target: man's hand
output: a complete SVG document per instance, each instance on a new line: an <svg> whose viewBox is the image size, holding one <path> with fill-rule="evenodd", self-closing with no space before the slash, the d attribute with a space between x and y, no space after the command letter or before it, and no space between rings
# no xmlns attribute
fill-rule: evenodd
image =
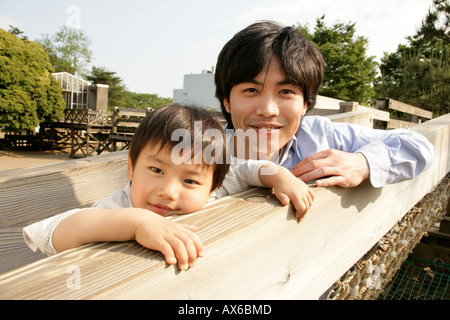
<svg viewBox="0 0 450 320"><path fill-rule="evenodd" d="M369 177L369 169L367 161L363 154L359 153L350 153L332 149L328 149L317 153L305 158L300 162L291 170L292 174L305 182L316 180L315 185L323 187L337 185L343 187L355 187Z"/></svg>

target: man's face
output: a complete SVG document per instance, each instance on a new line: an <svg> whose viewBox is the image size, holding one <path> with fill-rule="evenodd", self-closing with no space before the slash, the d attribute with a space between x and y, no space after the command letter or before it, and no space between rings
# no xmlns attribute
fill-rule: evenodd
<svg viewBox="0 0 450 320"><path fill-rule="evenodd" d="M233 125L235 129L250 130L254 131L259 140L272 141L273 146L275 137L277 144L276 150L271 150L271 154L279 151L283 146L287 144L297 131L300 124L301 118L307 112L307 105L304 101L303 96L303 90L299 87L288 82L277 58L273 57L267 71L267 64L258 75L251 81L238 84L232 87L229 99L224 99L224 105L226 109L231 115Z"/></svg>

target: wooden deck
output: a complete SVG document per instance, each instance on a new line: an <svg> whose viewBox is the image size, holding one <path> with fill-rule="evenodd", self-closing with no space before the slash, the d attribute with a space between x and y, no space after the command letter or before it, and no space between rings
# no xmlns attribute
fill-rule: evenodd
<svg viewBox="0 0 450 320"><path fill-rule="evenodd" d="M4 273L0 277L0 298L5 299L316 299L336 282L376 245L421 199L434 190L449 171L450 114L412 128L427 137L436 148L434 165L415 179L377 189L373 188L366 182L356 188L314 188L315 202L305 218L300 223L294 218L291 207L282 207L268 189L255 188L242 194L224 198L209 204L198 213L172 218L178 221L197 225L199 234L205 245L205 255L194 268L181 273L176 267L167 265L161 254L144 248L134 242L92 244L41 259L42 255L32 255L21 238L21 227L69 208L88 205L126 182L126 151L32 169L9 170L0 176L0 241L1 267Z"/></svg>

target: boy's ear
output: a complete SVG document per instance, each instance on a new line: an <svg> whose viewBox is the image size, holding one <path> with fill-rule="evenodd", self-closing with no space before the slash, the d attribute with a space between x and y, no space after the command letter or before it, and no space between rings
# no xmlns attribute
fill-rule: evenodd
<svg viewBox="0 0 450 320"><path fill-rule="evenodd" d="M128 152L128 157L127 172L127 176L130 181L132 180L133 172L133 168L129 153Z"/></svg>
<svg viewBox="0 0 450 320"><path fill-rule="evenodd" d="M231 112L230 109L230 104L228 99L226 98L224 98L223 101L224 106L227 112L229 113Z"/></svg>

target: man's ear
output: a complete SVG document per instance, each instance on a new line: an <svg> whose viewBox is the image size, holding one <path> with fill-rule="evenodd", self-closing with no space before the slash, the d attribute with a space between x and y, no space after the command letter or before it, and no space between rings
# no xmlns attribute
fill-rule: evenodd
<svg viewBox="0 0 450 320"><path fill-rule="evenodd" d="M302 114L302 116L305 116L308 110L308 106L306 101L304 101L303 109Z"/></svg>
<svg viewBox="0 0 450 320"><path fill-rule="evenodd" d="M128 152L128 157L127 172L127 176L130 181L132 181L133 173L133 166L130 158L130 154Z"/></svg>
<svg viewBox="0 0 450 320"><path fill-rule="evenodd" d="M231 112L230 110L230 106L229 99L225 98L224 97L223 102L224 106L227 112L229 113Z"/></svg>

